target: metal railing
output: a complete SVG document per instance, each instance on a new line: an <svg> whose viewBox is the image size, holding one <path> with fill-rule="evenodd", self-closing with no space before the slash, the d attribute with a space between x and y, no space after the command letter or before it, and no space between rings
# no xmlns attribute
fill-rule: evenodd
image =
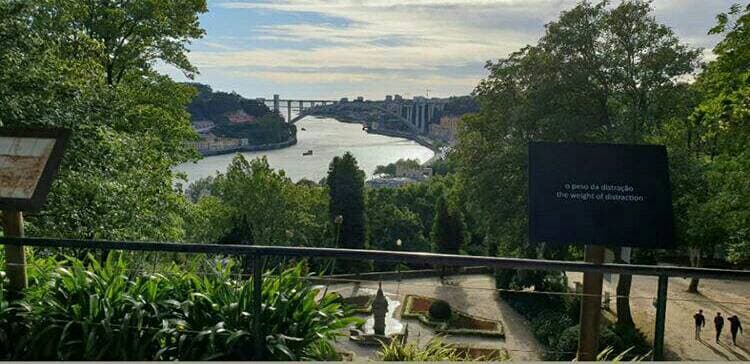
<svg viewBox="0 0 750 364"><path fill-rule="evenodd" d="M148 252L165 252L197 254L217 254L245 256L252 260L252 277L262 277L262 257L273 257L335 258L352 260L389 262L447 266L474 267L481 266L502 269L573 272L593 272L650 276L658 277L657 298L656 302L657 314L654 342L654 359L659 360L663 358L663 341L666 310L668 277L750 281L750 271L698 268L667 266L657 266L622 264L597 264L581 262L494 257L456 255L414 252L302 247L259 246L223 244L197 244L166 242L90 240L19 237L2 237L0 242L11 245L56 248L90 249L108 251L114 250ZM262 279L253 279L253 313L260 316ZM258 337L262 332L259 320L255 320L253 329ZM261 341L256 339L256 345L260 345Z"/></svg>

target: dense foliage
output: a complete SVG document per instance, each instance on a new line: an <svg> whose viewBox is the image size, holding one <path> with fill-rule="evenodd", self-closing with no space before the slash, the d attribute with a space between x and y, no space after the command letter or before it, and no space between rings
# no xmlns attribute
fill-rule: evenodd
<svg viewBox="0 0 750 364"><path fill-rule="evenodd" d="M358 167L357 162L351 153L346 153L341 157L336 157L331 161L326 181L330 196L329 211L329 217L333 221L340 217L341 233L337 242L337 246L348 248L360 249L365 247L365 212L364 189L364 172Z"/></svg>
<svg viewBox="0 0 750 364"><path fill-rule="evenodd" d="M56 0L0 0L0 125L62 127L72 130L72 139L44 211L28 218L28 235L97 239L147 239L195 242L364 248L580 260L580 248L562 249L531 245L527 239L527 145L530 140L665 144L669 148L678 241L698 267L703 257L719 253L735 264L750 264L750 5L732 7L709 32L724 37L712 51L717 57L697 72L699 50L681 43L670 28L655 21L649 1L582 2L547 25L544 36L537 42L487 66L489 75L477 85L473 96L449 99L444 115L466 114L457 148L435 166L436 178L394 189L364 189L364 174L351 154L333 159L325 183L293 182L281 171L274 171L265 159L247 160L238 155L225 172L197 182L183 194L171 168L198 156L185 142L196 139L189 120L214 120L216 135L245 137L254 143L282 141L294 135L294 129L259 102L197 84L179 84L154 70L157 63L171 64L191 77L197 70L186 58L189 41L204 35L197 18L207 10L205 0L164 0L79 2ZM337 299L305 283L306 269L301 265L264 278L264 337L255 339L250 331L254 318L249 309L252 285L228 274L249 268L215 265L213 275L198 274L184 261L159 267L153 274L133 273L143 262L113 254L106 260L35 258L25 299L11 303L0 288L0 358L53 360L250 359L253 340L264 340L262 358L284 360L335 358L328 341L350 321ZM508 301L529 320L536 337L555 352L576 351L578 302L554 296L507 294ZM637 355L648 349L629 316L629 277L618 279L618 323L604 330L602 344L621 352L635 345ZM562 273L501 271L496 275L498 288L568 291ZM461 357L453 349L433 342L426 349L395 343L383 350L383 360L447 360ZM258 119L252 124L230 125L226 114L240 110ZM418 166L415 161L401 160L375 171L393 175L397 165ZM341 270L367 270L370 266L340 263ZM654 258L655 252L638 252L635 259ZM395 264L376 262L375 269L392 269Z"/></svg>
<svg viewBox="0 0 750 364"><path fill-rule="evenodd" d="M750 36L750 4L744 7L733 6L728 13L717 15L718 24L709 33L725 36L712 51L717 57L705 66L690 89L686 103L688 114L679 114L670 119L653 139L658 142L667 144L670 154L674 189L678 234L682 244L692 248L691 264L700 265L702 256L713 255L717 247L725 247L728 259L736 263L750 262L750 176L748 172L750 164L750 75Z"/></svg>
<svg viewBox="0 0 750 364"><path fill-rule="evenodd" d="M688 79L695 68L700 50L691 48L681 42L670 28L655 21L649 1L626 0L610 7L607 2L582 2L547 25L544 36L534 45L527 46L504 59L487 65L490 74L474 89L481 112L465 118L457 151L460 172L470 200L476 203L486 227L488 239L497 245L498 254L533 258L546 257L569 258L571 250L562 251L531 245L527 239L527 144L531 141L555 141L630 143L645 143L673 118L680 118L690 113L692 86L678 81ZM624 325L633 325L629 308L630 276L622 275L618 280L618 321ZM528 284L541 281L533 278Z"/></svg>
<svg viewBox="0 0 750 364"><path fill-rule="evenodd" d="M455 96L449 98L442 111L441 114L445 116L460 116L464 115L478 112L480 108L479 104L473 96Z"/></svg>
<svg viewBox="0 0 750 364"><path fill-rule="evenodd" d="M273 171L265 158L248 161L238 154L224 173L194 183L188 190L197 201L191 208L186 220L185 230L188 241L206 243L237 243L267 245L308 246L329 246L330 239L327 234L331 224L327 217L328 201L324 188L293 183L282 171Z"/></svg>
<svg viewBox="0 0 750 364"><path fill-rule="evenodd" d="M435 205L435 215L431 233L433 245L433 251L441 253L452 254L458 254L465 240L465 225L461 211L451 205L450 207L444 196L439 196Z"/></svg>
<svg viewBox="0 0 750 364"><path fill-rule="evenodd" d="M191 102L186 106L191 116L192 120L210 120L217 124L225 124L230 123L225 114L237 111L243 111L249 115L258 118L273 112L265 104L259 101L247 99L236 93L230 93L219 91L215 91L208 85L197 83L190 83L198 92Z"/></svg>
<svg viewBox="0 0 750 364"><path fill-rule="evenodd" d="M580 329L578 324L580 309L580 297L576 296L544 295L520 292L506 292L501 294L513 308L529 320L532 332L537 339L550 350L543 359L550 360L570 360L576 357ZM639 358L650 353L650 347L644 335L631 326L614 324L605 322L605 327L601 330L599 348L606 348L606 352L624 353L623 356L627 359Z"/></svg>
<svg viewBox="0 0 750 364"><path fill-rule="evenodd" d="M195 139L185 107L195 91L155 72L153 65L157 62L169 63L191 75L196 70L187 60L185 48L190 39L202 36L203 32L198 23L198 15L207 10L204 0L74 2L70 1L0 1L0 124L13 127L28 126L64 127L72 130L72 136L57 179L54 184L44 212L29 219L28 234L86 238L178 240L182 238L181 217L185 203L182 195L173 189L173 166L197 156L184 142ZM82 19L98 19L94 21L75 21Z"/></svg>
<svg viewBox="0 0 750 364"><path fill-rule="evenodd" d="M434 300L430 305L429 310L429 314L431 319L442 321L446 321L450 319L452 315L452 309L449 303L443 300Z"/></svg>
<svg viewBox="0 0 750 364"><path fill-rule="evenodd" d="M255 317L252 312L252 280L234 280L232 263L214 266L210 272L202 272L176 264L160 267L158 273L138 273L131 271L129 260L112 253L103 264L90 257L82 261L70 258L54 263L54 269L43 277L42 285L32 285L23 301L10 304L0 299L0 348L6 349L0 357L19 360L246 360L255 359L278 360L329 359L330 343L338 334L339 330L354 322L336 294L322 294L305 279L308 275L303 265L267 273L263 283L262 300L263 353L253 353L255 337L252 330Z"/></svg>

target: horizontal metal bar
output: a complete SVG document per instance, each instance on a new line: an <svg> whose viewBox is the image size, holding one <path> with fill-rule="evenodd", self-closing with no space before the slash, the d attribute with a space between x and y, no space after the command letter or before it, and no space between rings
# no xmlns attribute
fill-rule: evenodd
<svg viewBox="0 0 750 364"><path fill-rule="evenodd" d="M104 250L195 253L235 255L248 255L327 258L342 258L354 260L369 260L468 267L473 266L485 266L504 269L585 272L597 272L652 276L666 275L672 277L717 279L750 281L750 271L681 267L620 264L597 264L578 262L497 257L473 256L415 252L402 252L371 250L328 248L265 246L228 244L199 244L164 242L88 240L43 238L21 238L1 237L0 241L7 244L43 247L70 248L82 248Z"/></svg>

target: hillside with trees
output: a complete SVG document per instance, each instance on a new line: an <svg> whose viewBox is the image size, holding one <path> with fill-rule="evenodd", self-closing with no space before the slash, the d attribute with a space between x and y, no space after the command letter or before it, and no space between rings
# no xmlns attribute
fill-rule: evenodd
<svg viewBox="0 0 750 364"><path fill-rule="evenodd" d="M288 141L296 136L296 127L285 122L282 116L274 112L262 102L245 98L234 92L215 91L208 85L197 83L190 83L197 91L196 95L188 105L187 109L193 122L202 121L212 121L215 126L211 132L215 136L231 138L247 139L250 145L277 143ZM234 121L232 119L233 115L238 115Z"/></svg>

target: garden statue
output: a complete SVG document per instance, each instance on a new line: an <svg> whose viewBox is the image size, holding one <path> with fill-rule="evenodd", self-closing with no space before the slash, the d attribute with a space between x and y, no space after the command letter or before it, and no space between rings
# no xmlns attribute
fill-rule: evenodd
<svg viewBox="0 0 750 364"><path fill-rule="evenodd" d="M375 335L385 335L385 316L388 311L388 304L382 290L382 282L380 282L378 290L376 296L372 304L372 310L374 319L374 323L373 327Z"/></svg>

